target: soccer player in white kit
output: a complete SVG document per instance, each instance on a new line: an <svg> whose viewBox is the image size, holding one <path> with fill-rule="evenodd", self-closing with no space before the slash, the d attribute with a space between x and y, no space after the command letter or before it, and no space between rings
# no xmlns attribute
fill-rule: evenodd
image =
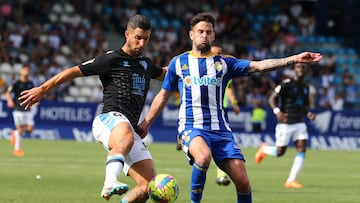
<svg viewBox="0 0 360 203"><path fill-rule="evenodd" d="M298 62L313 62L318 61L323 57L318 53L305 52L284 58L276 59L268 59L260 61L252 61L234 58L235 57L216 55L211 52L211 45L215 39L215 35L214 31L215 21L214 17L208 13L199 13L191 19L189 35L192 42L192 50L179 55L173 58L170 63L161 89L154 99L149 111L143 122L139 124L139 133L141 137L146 136L150 125L161 112L173 91L179 90L181 103L179 110L179 125L178 130L179 136L179 140L188 158L192 168L190 195L191 203L200 203L206 179L206 174L212 158L213 158L218 167L225 171L234 183L236 190L237 203L248 203L252 202L251 188L245 167L245 159L241 150L235 142L230 126L227 115L222 103L226 86L229 80L235 77L244 76L252 73L273 70Z"/></svg>

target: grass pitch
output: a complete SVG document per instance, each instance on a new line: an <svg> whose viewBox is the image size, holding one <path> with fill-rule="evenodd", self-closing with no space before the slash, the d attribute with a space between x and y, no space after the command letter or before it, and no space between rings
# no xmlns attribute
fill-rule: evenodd
<svg viewBox="0 0 360 203"><path fill-rule="evenodd" d="M14 157L8 140L0 140L0 203L41 203L45 202L60 203L84 203L107 202L100 197L104 174L106 152L99 143L82 143L71 141L55 141L23 140L23 146L25 157ZM266 157L261 165L255 164L253 160L256 149L249 149L245 148L244 153L247 158L247 169L253 189L253 202L280 203L290 202L295 203L319 203L323 202L330 203L354 203L360 201L360 165L359 152L333 151L322 151L308 150L305 165L298 179L304 185L304 189L284 189L283 184L287 177L296 151L291 147L285 156L280 158ZM180 196L176 202L183 203L189 203L189 190L191 170L183 153L176 151L175 144L155 143L148 146L154 158L158 173L168 173L172 175L178 180L180 188ZM234 185L224 186L215 185L216 169L213 164L208 171L207 182L203 196L203 203L214 203L223 202L227 203L236 202ZM121 175L120 180L127 183L131 186L134 184L130 178ZM119 202L121 197L115 196L108 203ZM40 175L40 179L35 178Z"/></svg>

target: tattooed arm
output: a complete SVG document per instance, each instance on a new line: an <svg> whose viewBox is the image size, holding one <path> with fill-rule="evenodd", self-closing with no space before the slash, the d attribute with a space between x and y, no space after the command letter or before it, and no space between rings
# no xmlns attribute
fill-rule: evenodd
<svg viewBox="0 0 360 203"><path fill-rule="evenodd" d="M320 61L322 59L322 55L319 53L306 52L302 52L302 53L284 58L272 59L267 59L260 61L251 61L250 66L249 72L262 72L275 70L286 66L292 65L296 63L308 63Z"/></svg>

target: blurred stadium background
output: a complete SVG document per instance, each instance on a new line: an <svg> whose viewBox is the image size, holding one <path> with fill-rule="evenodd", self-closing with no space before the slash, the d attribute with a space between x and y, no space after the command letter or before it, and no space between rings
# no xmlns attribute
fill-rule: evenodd
<svg viewBox="0 0 360 203"><path fill-rule="evenodd" d="M360 96L359 92L360 76L360 11L360 1L348 0L202 0L125 0L121 1L111 0L44 1L38 0L0 0L0 183L0 202L101 202L98 191L103 179L103 159L106 155L101 146L94 143L91 133L91 122L101 102L101 89L99 81L96 77L79 78L55 89L45 97L38 109L35 128L31 136L34 140L24 140L25 158L12 157L11 147L7 141L13 128L11 110L7 108L3 92L17 77L22 64L30 64L33 80L37 86L58 72L109 50L121 48L123 40L124 27L128 17L138 13L146 15L151 18L154 30L145 54L162 66L166 65L172 57L189 49L188 26L189 19L198 12L212 12L217 18L216 41L222 45L226 53L239 57L257 60L270 57L281 57L307 50L321 52L325 57L321 63L313 64L306 78L313 91L312 107L318 114L318 122L309 124L310 139L307 162L300 178L306 187L301 191L287 190L282 187L283 181L287 174L282 172L288 169L295 152L291 149L284 158L258 166L252 160L257 146L264 140L272 143L275 119L269 110L264 133L252 133L250 124L252 98L260 98L268 111L267 96L274 86L285 77L293 75L291 69L235 79L241 113L237 116L229 112L236 137L246 153L248 171L253 186L255 202L359 202L358 153L360 146ZM152 137L148 142L168 142L149 145L159 172L171 173L180 181L181 193L178 202L188 202L189 168L182 153L175 151L176 120L177 116L176 99L175 95L151 129ZM233 202L233 187L220 188L211 180L216 177L213 168L209 173L209 178L204 196L204 202ZM159 89L161 83L153 81L148 97L148 103ZM36 175L41 175L41 180L35 179ZM117 197L109 202L118 202Z"/></svg>
<svg viewBox="0 0 360 203"><path fill-rule="evenodd" d="M122 47L124 27L129 16L139 13L150 17L154 28L151 40L145 54L162 66L167 65L172 57L189 49L188 26L189 19L197 12L203 11L212 12L217 19L216 33L218 43L222 44L226 52L238 57L259 60L270 57L280 57L306 50L320 52L326 57L320 64L314 64L307 78L316 92L313 107L328 109L332 109L338 99L344 99L344 108L360 109L360 97L358 91L360 80L360 60L358 56L360 43L359 12L355 12L360 6L359 1L345 0L293 0L289 1L273 0L246 0L228 1L224 0L200 1L133 0L117 1L113 0L101 1L91 0L75 1L1 0L0 6L0 87L2 92L15 79L22 64L30 64L34 82L38 85L53 75L66 68L112 49ZM97 78L90 77L78 79L69 84L65 84L49 93L45 99L54 101L75 102L99 101L98 84ZM265 100L274 85L287 75L292 75L291 71L280 72L237 79L240 105L251 105L251 97L258 94ZM154 82L149 95L149 101L159 88L159 83Z"/></svg>

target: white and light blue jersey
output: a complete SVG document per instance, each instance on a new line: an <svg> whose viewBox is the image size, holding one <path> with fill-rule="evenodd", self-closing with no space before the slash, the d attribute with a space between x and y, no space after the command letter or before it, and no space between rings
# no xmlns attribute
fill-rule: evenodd
<svg viewBox="0 0 360 203"><path fill-rule="evenodd" d="M179 90L180 96L179 123L178 131L181 132L185 129L194 128L209 130L231 131L227 115L223 108L223 99L227 83L231 79L239 76L248 75L250 61L218 55L212 55L208 57L199 57L195 56L190 52L186 52L173 58L169 65L167 73L162 84L162 88L168 91L174 91Z"/></svg>

